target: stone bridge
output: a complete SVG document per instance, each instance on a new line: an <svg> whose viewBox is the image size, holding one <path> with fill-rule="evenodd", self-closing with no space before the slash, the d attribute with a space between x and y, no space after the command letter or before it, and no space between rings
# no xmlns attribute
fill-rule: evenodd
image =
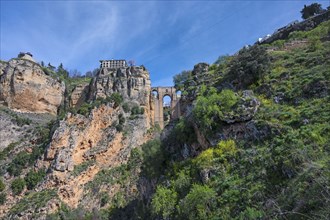
<svg viewBox="0 0 330 220"><path fill-rule="evenodd" d="M179 102L181 95L176 94L176 89L173 87L152 87L151 90L151 95L153 99L154 105L154 122L155 124L159 124L160 128L163 129L165 124L164 121L164 116L163 107L164 109L163 102L163 98L168 95L171 99L170 108L170 120L176 119L180 117L180 102Z"/></svg>

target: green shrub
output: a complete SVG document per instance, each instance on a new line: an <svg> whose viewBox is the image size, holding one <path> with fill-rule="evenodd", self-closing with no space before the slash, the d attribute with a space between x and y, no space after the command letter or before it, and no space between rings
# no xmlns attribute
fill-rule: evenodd
<svg viewBox="0 0 330 220"><path fill-rule="evenodd" d="M26 184L27 183L23 180L25 179L18 178L14 180L13 181L11 185L12 192L16 195L20 194L24 189Z"/></svg>
<svg viewBox="0 0 330 220"><path fill-rule="evenodd" d="M5 188L6 187L1 178L0 179L0 192L2 192Z"/></svg>
<svg viewBox="0 0 330 220"><path fill-rule="evenodd" d="M178 196L176 192L171 189L165 188L167 187L158 186L155 194L154 194L151 202L152 212L155 215L162 216L163 219L168 219L175 212L175 208L177 203L177 198Z"/></svg>
<svg viewBox="0 0 330 220"><path fill-rule="evenodd" d="M123 109L125 113L126 113L130 112L130 108L128 103L126 101L122 106Z"/></svg>
<svg viewBox="0 0 330 220"><path fill-rule="evenodd" d="M180 118L175 125L175 126L172 132L171 131L171 135L170 139L176 143L184 144L185 143L191 144L192 143L196 140L196 137L195 132L191 123L187 120L183 118Z"/></svg>
<svg viewBox="0 0 330 220"><path fill-rule="evenodd" d="M241 212L239 216L239 219L249 220L262 219L263 219L264 216L264 212L256 209L255 208L247 207L245 211L244 209L244 212Z"/></svg>
<svg viewBox="0 0 330 220"><path fill-rule="evenodd" d="M4 205L6 201L6 194L4 193L0 193L0 205Z"/></svg>
<svg viewBox="0 0 330 220"><path fill-rule="evenodd" d="M115 103L114 104L115 109L117 107L123 102L123 98L120 93L113 93L109 96L111 97L107 97L107 101Z"/></svg>
<svg viewBox="0 0 330 220"><path fill-rule="evenodd" d="M41 170L37 172L33 171L31 171L27 174L25 178L24 177L27 187L27 189L31 190L34 189L34 188L39 182L43 180L43 179L46 175L45 171Z"/></svg>
<svg viewBox="0 0 330 220"><path fill-rule="evenodd" d="M216 217L217 203L216 199L217 195L215 191L211 188L207 186L195 185L194 184L192 188L186 197L181 201L179 207L179 211L182 217L189 219L212 219Z"/></svg>
<svg viewBox="0 0 330 220"><path fill-rule="evenodd" d="M28 163L30 159L30 155L27 152L23 151L19 153L18 153L11 163L10 164L7 169L10 175L16 176L20 175L23 168L25 168Z"/></svg>
<svg viewBox="0 0 330 220"><path fill-rule="evenodd" d="M285 41L286 40L276 40L276 41L271 44L271 45L280 48L278 49L283 49Z"/></svg>
<svg viewBox="0 0 330 220"><path fill-rule="evenodd" d="M173 79L174 85L177 90L179 90L183 89L184 85L191 75L191 71L182 71L182 72L174 76Z"/></svg>
<svg viewBox="0 0 330 220"><path fill-rule="evenodd" d="M181 198L185 197L188 193L190 189L192 183L192 179L189 173L187 173L183 170L180 170L175 179L175 180L172 181L172 184L175 190L179 194Z"/></svg>
<svg viewBox="0 0 330 220"><path fill-rule="evenodd" d="M57 194L55 190L43 190L45 191L36 192L32 192L24 197L11 208L10 213L15 214L17 214L29 209L32 209L32 212L35 212L40 208L45 206L49 200L57 198Z"/></svg>
<svg viewBox="0 0 330 220"><path fill-rule="evenodd" d="M15 142L11 143L5 148L0 152L0 160L3 160L7 158L9 154L19 143L20 142Z"/></svg>
<svg viewBox="0 0 330 220"><path fill-rule="evenodd" d="M315 51L320 49L322 48L322 44L319 38L315 36L315 37L310 38L309 47L309 48L311 51Z"/></svg>
<svg viewBox="0 0 330 220"><path fill-rule="evenodd" d="M306 32L300 31L293 31L295 32L291 32L289 35L289 39L301 40L305 38L307 38L307 36Z"/></svg>
<svg viewBox="0 0 330 220"><path fill-rule="evenodd" d="M30 119L17 116L15 119L18 126L30 125L32 122Z"/></svg>
<svg viewBox="0 0 330 220"><path fill-rule="evenodd" d="M136 105L132 107L131 112L132 115L137 115L144 114L145 109L142 107L140 107Z"/></svg>
<svg viewBox="0 0 330 220"><path fill-rule="evenodd" d="M197 98L197 102L195 107L193 110L194 115L198 122L201 126L204 131L213 131L219 126L219 122L224 119L225 116L231 112L233 106L237 103L239 99L232 90L223 90L219 94L215 88L211 87L207 89L205 86L202 86L200 94Z"/></svg>
<svg viewBox="0 0 330 220"><path fill-rule="evenodd" d="M116 130L119 132L123 131L123 126L121 124L117 124L119 125L116 125Z"/></svg>
<svg viewBox="0 0 330 220"><path fill-rule="evenodd" d="M208 70L211 71L212 71L217 69L217 65L215 64L213 64L209 66Z"/></svg>
<svg viewBox="0 0 330 220"><path fill-rule="evenodd" d="M92 109L92 105L87 103L83 103L80 107L78 111L77 112L77 113L87 116L91 110Z"/></svg>
<svg viewBox="0 0 330 220"><path fill-rule="evenodd" d="M108 204L109 200L110 202L110 197L107 193L103 193L100 200L100 206L103 207L107 204Z"/></svg>
<svg viewBox="0 0 330 220"><path fill-rule="evenodd" d="M228 79L234 81L237 88L243 89L257 82L258 80L263 78L269 70L270 64L270 58L264 47L256 45L249 48L244 48L240 50L237 56L233 58L229 65L230 69L227 75Z"/></svg>
<svg viewBox="0 0 330 220"><path fill-rule="evenodd" d="M151 140L142 145L142 153L143 159L142 170L145 175L149 177L155 177L159 175L162 171L164 167L165 155L161 146L161 144L160 140L156 139L155 140Z"/></svg>

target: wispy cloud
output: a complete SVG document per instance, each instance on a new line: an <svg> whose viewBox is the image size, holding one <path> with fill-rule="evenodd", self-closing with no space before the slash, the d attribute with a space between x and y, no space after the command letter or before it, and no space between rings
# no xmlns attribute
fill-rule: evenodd
<svg viewBox="0 0 330 220"><path fill-rule="evenodd" d="M235 52L246 44L251 44L259 37L269 33L287 23L300 17L299 12L304 4L309 4L314 1L302 0L300 1L253 1L249 2L235 1L112 1L1 1L0 58L6 60L16 56L20 51L29 51L33 53L36 60L50 62L57 66L61 61L68 69L77 69L83 72L97 67L99 59L121 58L126 59L135 59L138 64L143 64L150 70L153 85L172 85L172 75L180 72L184 69L192 69L195 64L200 61L213 62L219 55ZM327 7L329 4L322 1L323 7Z"/></svg>

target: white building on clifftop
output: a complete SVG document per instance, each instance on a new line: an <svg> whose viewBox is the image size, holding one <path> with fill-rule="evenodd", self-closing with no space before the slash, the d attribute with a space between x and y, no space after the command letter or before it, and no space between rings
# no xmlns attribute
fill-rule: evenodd
<svg viewBox="0 0 330 220"><path fill-rule="evenodd" d="M126 60L100 60L100 68L110 68L114 69L123 67L127 67L127 63Z"/></svg>

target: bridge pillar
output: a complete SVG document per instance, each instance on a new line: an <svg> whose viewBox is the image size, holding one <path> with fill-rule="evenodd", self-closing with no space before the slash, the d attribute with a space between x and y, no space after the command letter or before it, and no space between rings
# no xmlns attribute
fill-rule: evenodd
<svg viewBox="0 0 330 220"><path fill-rule="evenodd" d="M171 99L170 110L170 114L171 120L179 118L181 116L180 101L179 103L180 97L178 97L176 93L176 89L173 87L153 87L151 91L153 91L151 95L154 102L154 123L159 125L162 130L164 127L164 122L163 101L163 97L168 95ZM154 96L153 92L157 92L157 96Z"/></svg>

